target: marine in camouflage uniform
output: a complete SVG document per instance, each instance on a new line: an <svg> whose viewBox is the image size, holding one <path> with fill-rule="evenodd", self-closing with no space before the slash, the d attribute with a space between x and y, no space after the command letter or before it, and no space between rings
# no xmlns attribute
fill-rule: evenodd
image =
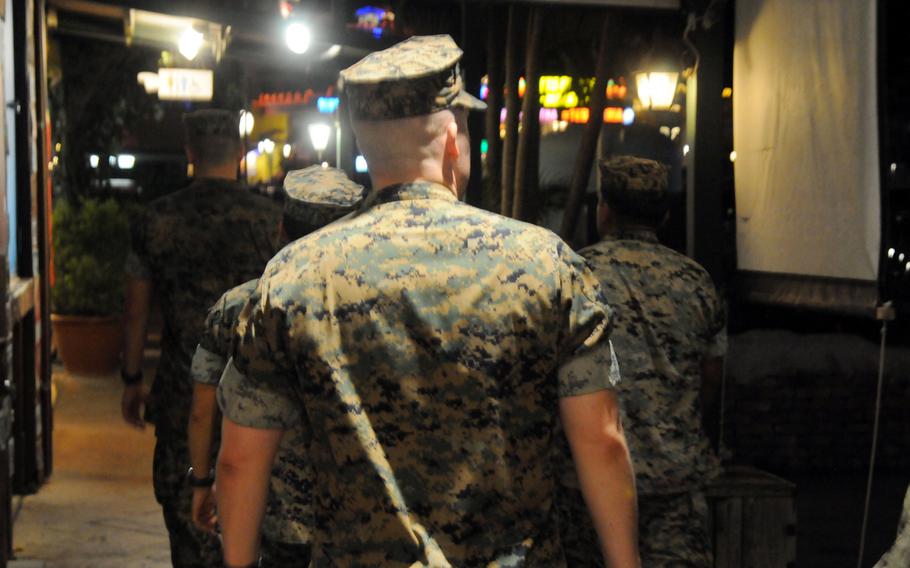
<svg viewBox="0 0 910 568"><path fill-rule="evenodd" d="M311 495L314 472L305 452L295 451L309 446L309 429L299 425L285 434L270 480L269 498L262 527L261 567L290 568L296 566L303 568L309 566L312 519ZM363 196L364 188L348 179L342 170L313 166L305 169L289 172L284 182L285 202L282 224L287 236L292 240L302 237L354 211ZM231 353L235 327L241 309L257 288L258 280L252 280L225 293L209 311L201 337L192 362L192 378L199 384L217 386Z"/></svg>
<svg viewBox="0 0 910 568"><path fill-rule="evenodd" d="M241 313L235 354L219 386L219 402L227 419L247 427L282 430L306 419L314 434L309 456L315 467L313 558L315 566L555 566L564 565L554 509L555 484L550 459L560 398L612 389L606 335L610 318L598 285L582 258L549 231L461 204L451 187L427 180L383 186L370 196L357 216L334 224L285 248L266 268L254 300ZM422 115L460 105L481 106L461 90L456 65L461 53L448 36L416 37L383 52L374 53L342 73L354 121L383 120ZM382 91L398 93L387 101Z"/></svg>
<svg viewBox="0 0 910 568"><path fill-rule="evenodd" d="M897 535L894 543L891 549L883 555L874 568L904 568L910 565L910 487L908 487L903 504L903 509L897 530Z"/></svg>
<svg viewBox="0 0 910 568"><path fill-rule="evenodd" d="M614 312L614 330L611 338L623 369L623 382L618 386L630 449L635 466L639 503L640 550L644 567L705 567L712 566L707 504L703 490L706 483L719 473L719 465L702 424L701 397L703 361L725 356L726 346L724 311L708 273L694 261L659 244L654 230L666 217L666 168L657 162L622 155L601 162L601 204L606 205L614 221L609 228L601 225L602 241L580 251L592 267ZM564 505L566 552L577 566L601 566L597 547L577 491ZM570 471L563 480L573 494L573 477Z"/></svg>
<svg viewBox="0 0 910 568"><path fill-rule="evenodd" d="M162 506L170 538L172 559L174 567L221 566L220 544L216 538L196 530L191 521L190 509L192 492L186 481L188 465L187 424L192 393L191 361L202 331L207 311L227 289L259 276L268 261L279 249L280 207L268 198L253 194L231 179L197 177L188 187L152 202L142 217L133 224L132 248L127 267L129 277L150 281L164 321L161 343L161 356L146 408L146 419L155 425L156 441L153 469L155 497ZM226 140L236 140L238 156L240 152L238 118L234 112L207 110L187 114L184 118L188 147L198 149L209 143L224 144ZM196 164L197 176L201 168Z"/></svg>

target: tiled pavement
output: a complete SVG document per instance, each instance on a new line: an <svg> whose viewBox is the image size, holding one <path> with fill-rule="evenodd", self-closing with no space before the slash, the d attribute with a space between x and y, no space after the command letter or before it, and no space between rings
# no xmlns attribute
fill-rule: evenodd
<svg viewBox="0 0 910 568"><path fill-rule="evenodd" d="M14 510L21 504L13 529L14 562L10 567L61 568L164 568L170 565L167 538L160 510L153 496L151 475L154 435L151 428L139 431L127 426L120 417L121 384L118 376L94 377L72 377L55 366L54 380L57 391L54 435L55 469L48 483L35 495L14 499ZM152 377L153 361L148 361L145 377Z"/></svg>

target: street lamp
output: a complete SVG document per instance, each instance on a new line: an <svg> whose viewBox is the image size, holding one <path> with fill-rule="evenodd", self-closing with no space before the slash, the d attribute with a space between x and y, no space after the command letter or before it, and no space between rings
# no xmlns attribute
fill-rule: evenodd
<svg viewBox="0 0 910 568"><path fill-rule="evenodd" d="M202 33L198 32L190 25L183 33L180 38L178 44L178 50L187 60L193 60L198 53L203 43L204 37Z"/></svg>
<svg viewBox="0 0 910 568"><path fill-rule="evenodd" d="M240 113L239 123L239 127L240 135L245 137L249 135L253 130L255 122L254 115L249 111L245 110L241 110Z"/></svg>
<svg viewBox="0 0 910 568"><path fill-rule="evenodd" d="M667 110L671 108L676 92L679 73L674 71L667 72L656 71L652 72L636 72L635 75L638 98L643 108L651 110Z"/></svg>
<svg viewBox="0 0 910 568"><path fill-rule="evenodd" d="M287 25L285 32L285 38L287 46L292 52L299 55L305 53L309 48L311 40L311 33L309 27L300 22L292 22Z"/></svg>
<svg viewBox="0 0 910 568"><path fill-rule="evenodd" d="M322 163L322 153L327 147L331 132L331 128L328 124L322 123L313 123L308 126L308 130L312 144L318 155L318 160Z"/></svg>

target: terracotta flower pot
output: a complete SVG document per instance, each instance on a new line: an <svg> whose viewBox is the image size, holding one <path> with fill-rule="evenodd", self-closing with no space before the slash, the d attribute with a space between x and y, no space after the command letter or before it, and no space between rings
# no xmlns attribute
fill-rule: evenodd
<svg viewBox="0 0 910 568"><path fill-rule="evenodd" d="M85 375L105 375L114 372L119 366L122 347L123 333L122 316L96 317L52 314L51 318L55 339L66 369L70 374Z"/></svg>

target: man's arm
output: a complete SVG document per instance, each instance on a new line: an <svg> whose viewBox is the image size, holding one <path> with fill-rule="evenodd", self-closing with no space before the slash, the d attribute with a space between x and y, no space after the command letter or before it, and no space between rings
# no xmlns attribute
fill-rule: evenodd
<svg viewBox="0 0 910 568"><path fill-rule="evenodd" d="M125 314L124 347L123 360L123 372L127 375L134 375L141 372L144 347L146 342L147 328L152 290L152 283L148 279L129 276L127 284ZM145 388L141 382L125 386L121 402L121 409L124 420L135 427L142 429L145 425L141 412L147 396Z"/></svg>
<svg viewBox="0 0 910 568"><path fill-rule="evenodd" d="M600 541L606 564L612 568L634 568L639 566L635 480L627 446L621 423L619 406L615 394L609 390L602 390L587 394L560 398L560 411L565 433L570 445L582 491Z"/></svg>
<svg viewBox="0 0 910 568"><path fill-rule="evenodd" d="M216 398L217 386L195 382L188 429L188 439L191 465L196 477L202 479L208 475L212 467L211 455L216 424L220 414ZM194 487L193 492L192 515L193 521L197 528L214 534L216 519L212 491L212 487Z"/></svg>
<svg viewBox="0 0 910 568"><path fill-rule="evenodd" d="M216 475L218 487L217 494L219 517L223 538L224 561L227 566L248 566L258 559L259 529L264 513L272 464L283 434L283 430L268 430L242 426L225 417L223 421L221 450L219 455Z"/></svg>
<svg viewBox="0 0 910 568"><path fill-rule="evenodd" d="M720 403L722 391L724 357L707 357L702 361L701 370L701 381L700 394L702 410L702 425L715 451L719 451L720 413Z"/></svg>

